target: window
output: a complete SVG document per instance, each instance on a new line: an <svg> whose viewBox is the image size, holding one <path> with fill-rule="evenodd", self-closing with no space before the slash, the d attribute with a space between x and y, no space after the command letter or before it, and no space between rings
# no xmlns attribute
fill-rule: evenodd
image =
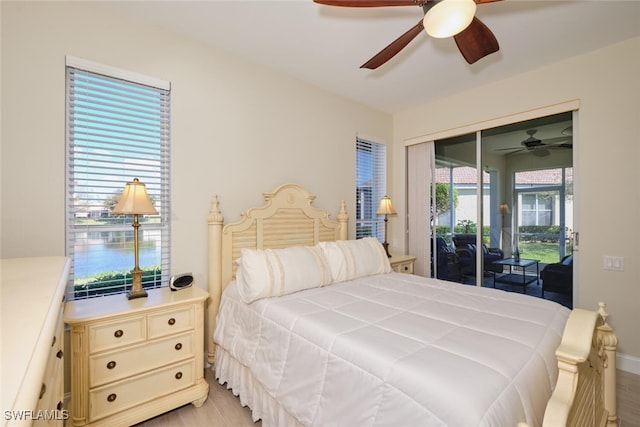
<svg viewBox="0 0 640 427"><path fill-rule="evenodd" d="M67 175L66 180L67 256L73 260L66 294L69 300L126 292L131 288L131 270L134 265L132 215L116 215L111 213L127 183L137 177L146 185L148 193L159 215L140 215L139 249L139 265L143 272L143 287L148 288L168 283L170 261L169 120L170 92L168 83L154 81L137 75L72 58L67 58L66 77L66 149Z"/></svg>
<svg viewBox="0 0 640 427"><path fill-rule="evenodd" d="M528 225L553 225L553 207L555 200L553 196L546 193L525 193L521 195L521 200L522 218L521 225L527 226Z"/></svg>
<svg viewBox="0 0 640 427"><path fill-rule="evenodd" d="M356 216L356 239L370 236L377 237L380 241L384 241L384 226L383 217L375 214L380 200L386 193L386 145L357 138L356 143Z"/></svg>

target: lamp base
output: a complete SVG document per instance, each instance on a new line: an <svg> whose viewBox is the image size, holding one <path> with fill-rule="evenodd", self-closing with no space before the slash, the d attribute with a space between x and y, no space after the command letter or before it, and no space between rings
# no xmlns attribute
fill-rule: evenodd
<svg viewBox="0 0 640 427"><path fill-rule="evenodd" d="M392 257L390 253L389 254L388 246L389 246L388 242L384 241L386 242L382 243L383 247L384 248L386 253L389 258L391 258Z"/></svg>
<svg viewBox="0 0 640 427"><path fill-rule="evenodd" d="M134 292L133 290L128 293L127 298L128 300L139 298L144 298L148 296L147 292L143 289L140 291Z"/></svg>
<svg viewBox="0 0 640 427"><path fill-rule="evenodd" d="M139 298L143 298L148 296L147 293L142 286L141 280L142 274L142 270L137 267L131 270L133 282L132 287L130 291L127 296L128 300Z"/></svg>

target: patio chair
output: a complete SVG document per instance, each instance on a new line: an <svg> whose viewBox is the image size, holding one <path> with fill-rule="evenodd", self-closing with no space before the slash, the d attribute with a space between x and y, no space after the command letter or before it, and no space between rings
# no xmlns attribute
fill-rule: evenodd
<svg viewBox="0 0 640 427"><path fill-rule="evenodd" d="M462 278L461 266L461 262L455 250L447 244L443 238L437 236L436 240L437 262L437 278L440 279L459 282ZM431 264L432 278L434 269L433 260L433 255L431 258Z"/></svg>
<svg viewBox="0 0 640 427"><path fill-rule="evenodd" d="M466 275L475 275L476 271L476 234L459 234L452 237L456 251L460 259L462 266L462 273ZM502 260L504 257L504 252L499 248L490 248L483 244L482 245L484 268L485 271L500 273L502 272L502 266L493 264L494 261Z"/></svg>
<svg viewBox="0 0 640 427"><path fill-rule="evenodd" d="M542 281L542 296L544 297L544 292L554 292L568 295L572 295L573 285L573 255L567 255L558 263L549 264L543 268L540 274L540 278Z"/></svg>

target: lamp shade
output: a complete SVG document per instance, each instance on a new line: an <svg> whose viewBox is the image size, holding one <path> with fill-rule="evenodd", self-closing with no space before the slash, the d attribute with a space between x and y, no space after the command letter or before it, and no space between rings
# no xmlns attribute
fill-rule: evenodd
<svg viewBox="0 0 640 427"><path fill-rule="evenodd" d="M437 38L444 38L453 36L459 33L467 27L472 22L476 9L476 3L472 0L441 0L429 9L423 20L423 25L427 33L431 36Z"/></svg>
<svg viewBox="0 0 640 427"><path fill-rule="evenodd" d="M397 213L393 207L391 199L386 195L380 200L380 204L378 209L376 213L378 215L394 215Z"/></svg>
<svg viewBox="0 0 640 427"><path fill-rule="evenodd" d="M139 181L137 177L132 182L128 182L120 199L112 211L114 214L158 214L157 210L154 207L146 190L145 184Z"/></svg>

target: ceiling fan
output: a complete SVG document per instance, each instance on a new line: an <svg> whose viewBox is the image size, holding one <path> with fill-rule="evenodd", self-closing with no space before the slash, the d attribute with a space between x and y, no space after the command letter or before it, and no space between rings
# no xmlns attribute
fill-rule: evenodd
<svg viewBox="0 0 640 427"><path fill-rule="evenodd" d="M510 151L509 156L521 152L527 152L539 157L544 157L549 155L550 153L549 149L559 148L572 149L571 137L561 137L545 139L544 141L534 136L537 132L537 129L530 129L526 131L528 137L521 142L522 148L508 148L498 149L495 151Z"/></svg>
<svg viewBox="0 0 640 427"><path fill-rule="evenodd" d="M489 28L475 16L476 5L501 0L312 0L316 3L330 6L353 7L419 6L423 8L424 16L417 24L399 37L359 68L376 69L391 59L405 47L424 29L430 35L437 38L443 38L453 36L460 52L468 63L472 64L484 57L499 50L499 46L496 38Z"/></svg>

